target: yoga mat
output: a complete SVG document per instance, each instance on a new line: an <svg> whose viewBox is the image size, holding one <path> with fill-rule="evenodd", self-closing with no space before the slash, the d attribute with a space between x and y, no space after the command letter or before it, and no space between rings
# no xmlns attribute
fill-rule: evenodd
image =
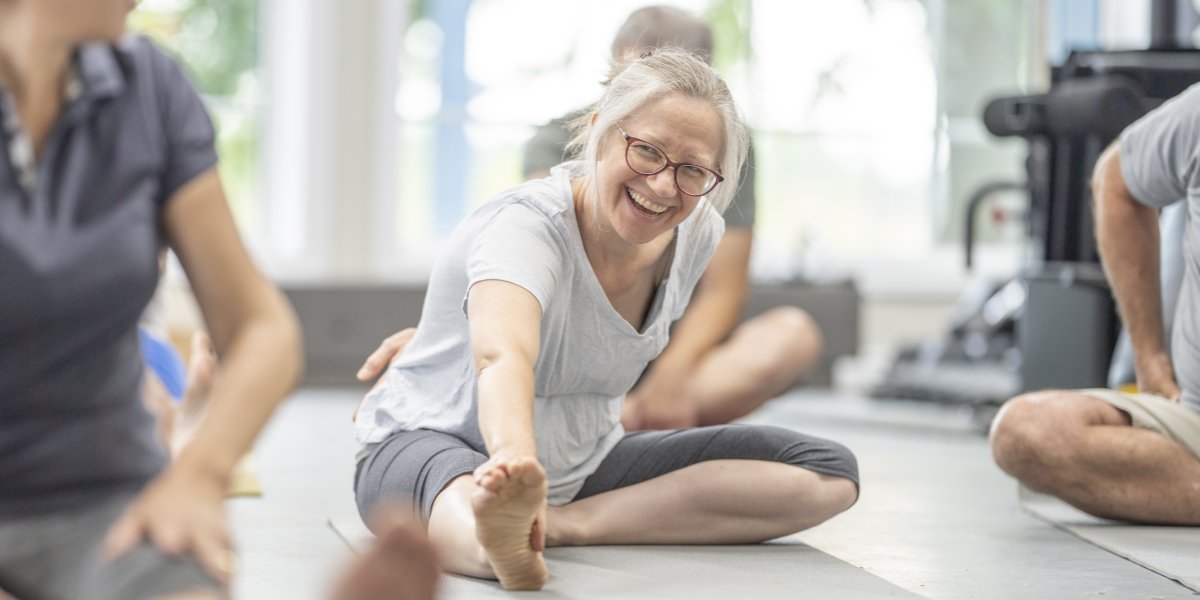
<svg viewBox="0 0 1200 600"><path fill-rule="evenodd" d="M232 472L226 495L230 498L239 497L261 497L263 492L257 473L257 468L252 453L247 453L237 464Z"/></svg>
<svg viewBox="0 0 1200 600"><path fill-rule="evenodd" d="M882 598L921 598L883 579L806 545L800 544L767 543L763 544L726 546L606 546L547 549L545 556L552 576L543 591L533 593L521 592L520 597L540 597L561 599L636 598L723 600L734 598L836 598L843 600ZM513 594L502 590L496 582L448 575L443 583L443 599L514 598ZM355 552L364 551L373 536L357 516L337 516L329 519L329 524Z"/></svg>
<svg viewBox="0 0 1200 600"><path fill-rule="evenodd" d="M1090 543L1177 582L1200 593L1200 528L1139 525L1097 518L1087 514L1055 498L1032 491L1022 486L1018 494L1023 508L1037 517Z"/></svg>

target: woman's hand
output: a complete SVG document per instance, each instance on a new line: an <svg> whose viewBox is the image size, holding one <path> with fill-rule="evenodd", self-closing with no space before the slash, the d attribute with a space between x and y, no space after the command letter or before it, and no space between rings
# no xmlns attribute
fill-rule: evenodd
<svg viewBox="0 0 1200 600"><path fill-rule="evenodd" d="M400 357L416 333L416 328L409 327L394 334L383 340L378 348L370 354L356 374L357 380L365 382L382 374L391 363ZM360 399L352 415L352 421L356 421L363 399ZM381 377L372 387L372 391L379 387L383 380Z"/></svg>
<svg viewBox="0 0 1200 600"><path fill-rule="evenodd" d="M235 563L223 504L228 483L225 478L181 462L175 462L149 484L137 497L110 529L104 545L104 556L110 560L115 560L135 548L144 538L168 556L193 555L213 577L227 586Z"/></svg>
<svg viewBox="0 0 1200 600"><path fill-rule="evenodd" d="M356 374L356 378L360 381L367 381L378 376L396 359L400 357L416 332L416 328L411 327L402 330L383 340L378 348L370 354Z"/></svg>

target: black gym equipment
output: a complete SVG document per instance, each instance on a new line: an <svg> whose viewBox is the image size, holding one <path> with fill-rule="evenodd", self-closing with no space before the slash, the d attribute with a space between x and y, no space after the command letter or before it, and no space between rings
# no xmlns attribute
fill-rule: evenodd
<svg viewBox="0 0 1200 600"><path fill-rule="evenodd" d="M1033 257L1018 279L997 287L991 295L978 295L975 306L961 308L947 340L902 351L885 380L871 395L963 403L982 408L995 407L1017 392L1048 388L1104 387L1119 325L1111 295L1098 260L1091 204L1090 177L1098 156L1124 128L1155 107L1200 80L1200 50L1180 46L1179 17L1185 10L1194 26L1197 17L1190 5L1172 0L1154 0L1152 18L1152 48L1138 51L1072 51L1063 64L1051 69L1051 88L1042 94L996 98L986 106L982 121L993 135L1022 137L1029 143L1025 182L991 182L973 194L968 203L965 238L967 267L971 266L976 211L995 193L1023 189L1028 195L1027 229ZM989 304L1004 307L992 310L994 324L986 318ZM972 353L966 343L988 351Z"/></svg>

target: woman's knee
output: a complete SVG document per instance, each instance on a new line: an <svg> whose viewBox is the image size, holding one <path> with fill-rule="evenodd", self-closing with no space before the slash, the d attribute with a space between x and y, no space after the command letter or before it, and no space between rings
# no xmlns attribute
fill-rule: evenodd
<svg viewBox="0 0 1200 600"><path fill-rule="evenodd" d="M784 511L784 517L794 530L799 531L823 522L847 510L856 503L859 495L859 486L856 478L828 474L803 468L789 468L789 475L785 481L780 482L780 489L789 498L793 499ZM799 498L804 501L794 501Z"/></svg>
<svg viewBox="0 0 1200 600"><path fill-rule="evenodd" d="M853 452L843 444L829 440L821 440L823 444L823 456L813 463L818 467L823 485L829 488L827 495L830 507L836 514L847 510L857 502L859 496L860 478L857 459Z"/></svg>
<svg viewBox="0 0 1200 600"><path fill-rule="evenodd" d="M838 442L772 426L763 426L763 433L775 450L775 457L778 461L818 473L847 480L854 483L856 489L859 478L859 470L856 456L848 447Z"/></svg>
<svg viewBox="0 0 1200 600"><path fill-rule="evenodd" d="M835 441L816 437L773 426L762 426L759 433L775 450L775 459L779 462L799 468L796 486L807 487L813 485L814 475L817 482L819 503L825 515L822 520L847 509L857 501L859 490L859 470L856 456L847 446ZM802 490L797 490L797 495L805 495Z"/></svg>

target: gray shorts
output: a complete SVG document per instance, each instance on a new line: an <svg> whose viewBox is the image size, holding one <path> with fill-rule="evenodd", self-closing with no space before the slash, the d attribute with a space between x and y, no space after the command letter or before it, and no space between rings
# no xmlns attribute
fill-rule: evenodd
<svg viewBox="0 0 1200 600"><path fill-rule="evenodd" d="M575 500L639 483L700 462L715 460L758 460L785 463L819 473L845 478L858 484L857 462L853 454L840 444L778 427L735 424L679 430L634 432L624 437L585 481ZM424 520L428 519L435 499L446 486L459 476L471 473L487 460L487 456L475 450L455 436L429 430L399 431L371 448L369 453L358 465L355 480L357 506L365 522L379 505L405 503Z"/></svg>
<svg viewBox="0 0 1200 600"><path fill-rule="evenodd" d="M216 597L227 597L227 593L192 557L167 557L146 541L113 563L100 557L100 547L112 524L121 514L134 496L123 494L97 503L91 509L0 521L0 589L20 599L75 600L140 600L187 592L209 591Z"/></svg>

